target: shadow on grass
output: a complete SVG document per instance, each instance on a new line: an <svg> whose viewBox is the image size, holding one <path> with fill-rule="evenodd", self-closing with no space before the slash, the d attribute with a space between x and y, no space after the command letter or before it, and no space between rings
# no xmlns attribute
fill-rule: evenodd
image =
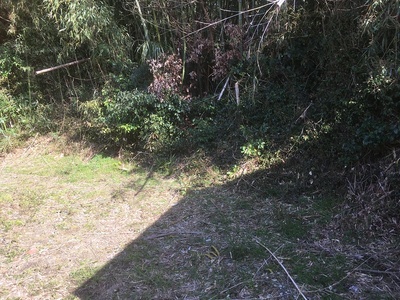
<svg viewBox="0 0 400 300"><path fill-rule="evenodd" d="M275 251L279 244L279 238L274 237L273 203L267 197L262 197L257 193L236 192L237 184L229 183L224 185L191 190L184 195L180 201L148 228L93 276L73 292L79 299L217 299L229 297L238 298L256 298L267 295L288 299L298 295L279 268L271 261L267 252L254 241L256 237L263 241L268 240L268 246Z"/></svg>

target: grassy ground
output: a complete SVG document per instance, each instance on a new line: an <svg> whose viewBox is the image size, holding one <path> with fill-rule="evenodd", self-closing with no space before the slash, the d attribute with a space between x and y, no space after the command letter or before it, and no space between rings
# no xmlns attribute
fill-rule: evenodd
<svg viewBox="0 0 400 300"><path fill-rule="evenodd" d="M283 175L269 174L261 176L247 175L236 178L231 171L227 176L202 157L167 164L159 171L141 168L132 161L104 156L92 146L70 143L59 136L34 138L24 147L0 158L0 299L305 299L395 299L399 296L398 273L381 267L397 257L390 243L374 247L381 252L365 251L355 235L338 235L332 225L332 219L338 212L339 198L300 194L287 197L293 182ZM383 251L387 251L387 261L382 260ZM256 188L264 184L262 191Z"/></svg>

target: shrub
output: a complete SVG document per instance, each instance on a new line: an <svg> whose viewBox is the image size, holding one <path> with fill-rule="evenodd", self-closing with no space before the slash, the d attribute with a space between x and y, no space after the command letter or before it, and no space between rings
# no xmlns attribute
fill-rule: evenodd
<svg viewBox="0 0 400 300"><path fill-rule="evenodd" d="M0 90L0 152L9 150L14 147L18 140L22 135L25 130L33 126L32 117L29 107L22 104L14 98L10 96L6 90Z"/></svg>
<svg viewBox="0 0 400 300"><path fill-rule="evenodd" d="M150 68L153 75L153 81L148 88L151 93L155 95L162 101L169 95L174 94L179 94L181 86L182 60L175 55L169 55L167 56L163 55L158 58L150 60L149 63Z"/></svg>
<svg viewBox="0 0 400 300"><path fill-rule="evenodd" d="M107 92L107 97L83 103L80 106L82 115L86 121L87 128L90 129L91 134L102 137L103 140L117 147L121 146L147 150L152 152L158 151L172 147L182 133L183 117L187 109L187 105L179 96L169 96L161 101L154 95L136 90L131 91L123 91Z"/></svg>

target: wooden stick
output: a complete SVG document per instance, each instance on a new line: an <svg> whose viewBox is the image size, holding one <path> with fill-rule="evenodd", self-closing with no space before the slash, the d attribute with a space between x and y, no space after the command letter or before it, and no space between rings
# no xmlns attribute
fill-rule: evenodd
<svg viewBox="0 0 400 300"><path fill-rule="evenodd" d="M64 64L49 68L48 68L41 70L35 72L35 75L43 74L44 73L49 72L62 68L67 67L78 64L85 62L89 60L90 60L90 58L87 58L79 60Z"/></svg>
<svg viewBox="0 0 400 300"><path fill-rule="evenodd" d="M255 242L269 252L270 254L278 263L285 272L295 287L303 298L305 300L307 300L306 296L305 296L296 283L289 273L285 267L274 254L272 251L271 251L257 239L255 239Z"/></svg>
<svg viewBox="0 0 400 300"><path fill-rule="evenodd" d="M360 272L371 273L383 274L394 275L400 275L400 272L398 271L384 271L369 269L358 269L356 270Z"/></svg>
<svg viewBox="0 0 400 300"><path fill-rule="evenodd" d="M165 233L157 234L146 237L143 238L146 240L161 238L166 236L181 235L200 235L203 233L199 232L167 232Z"/></svg>

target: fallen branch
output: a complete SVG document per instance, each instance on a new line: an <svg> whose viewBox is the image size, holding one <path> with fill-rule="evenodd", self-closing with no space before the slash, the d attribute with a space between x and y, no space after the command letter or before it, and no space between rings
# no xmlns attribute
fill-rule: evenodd
<svg viewBox="0 0 400 300"><path fill-rule="evenodd" d="M79 60L64 64L49 68L48 68L41 70L35 72L35 75L43 74L44 73L49 72L62 68L67 67L78 64L85 62L89 60L90 60L90 58L87 58Z"/></svg>
<svg viewBox="0 0 400 300"><path fill-rule="evenodd" d="M241 282L239 282L239 283L227 288L227 289L224 290L219 293L221 295L232 289L237 287L238 286L242 285L243 284L247 282L245 281Z"/></svg>
<svg viewBox="0 0 400 300"><path fill-rule="evenodd" d="M303 299L307 300L306 296L303 293L294 280L285 267L280 261L274 254L272 251L271 251L257 239L255 239L255 242L269 252L271 256L272 256L285 272L295 287L303 298Z"/></svg>
<svg viewBox="0 0 400 300"><path fill-rule="evenodd" d="M304 120L306 117L307 112L309 108L313 105L312 101L308 106L303 112L297 119L295 122L296 124L300 119Z"/></svg>
<svg viewBox="0 0 400 300"><path fill-rule="evenodd" d="M367 273L386 274L389 275L400 275L400 271L385 271L369 269L357 269L357 271Z"/></svg>
<svg viewBox="0 0 400 300"><path fill-rule="evenodd" d="M199 232L167 232L165 233L157 234L146 237L145 236L145 240L147 240L159 238L167 236L176 235L200 235L203 233Z"/></svg>

